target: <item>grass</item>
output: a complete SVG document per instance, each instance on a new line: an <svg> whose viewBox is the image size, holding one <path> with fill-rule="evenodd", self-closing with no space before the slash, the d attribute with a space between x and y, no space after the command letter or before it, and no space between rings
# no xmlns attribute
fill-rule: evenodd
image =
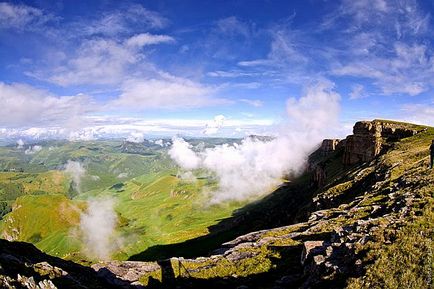
<svg viewBox="0 0 434 289"><path fill-rule="evenodd" d="M370 243L369 252L366 259L374 263L367 268L368 269L364 277L349 280L348 289L377 288L432 288L434 272L433 245L434 230L433 229L434 219L433 200L431 195L429 202L422 211L422 215L418 217L412 222L400 229L396 236L396 240L392 244L385 246L381 245L381 242Z"/></svg>
<svg viewBox="0 0 434 289"><path fill-rule="evenodd" d="M79 244L70 232L70 230L78 225L80 220L80 212L83 210L84 204L79 202L73 202L63 195L26 195L18 198L14 204L14 210L5 217L0 224L0 229L3 237L7 239L12 238L16 240L34 243L39 249L57 256L63 256L79 251Z"/></svg>
<svg viewBox="0 0 434 289"><path fill-rule="evenodd" d="M117 195L118 204L116 209L120 216L128 221L126 225L121 228L125 236L133 236L137 241L124 248L128 255L136 254L149 247L160 244L170 244L185 241L208 233L208 227L225 218L230 217L234 210L244 205L240 202L235 202L228 204L212 206L207 206L200 190L209 184L207 180L198 180L193 183L187 183L170 174L158 177L154 180L144 179L149 182L143 184L135 180L126 183L123 191Z"/></svg>

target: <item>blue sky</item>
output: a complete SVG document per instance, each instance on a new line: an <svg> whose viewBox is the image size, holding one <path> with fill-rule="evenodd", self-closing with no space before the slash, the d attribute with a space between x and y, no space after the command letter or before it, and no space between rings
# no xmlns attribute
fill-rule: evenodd
<svg viewBox="0 0 434 289"><path fill-rule="evenodd" d="M229 1L56 1L40 0L1 2L0 10L0 137L41 136L64 136L81 138L138 133L145 135L184 135L240 136L253 133L269 133L272 127L286 120L294 105L309 110L303 103L314 87L321 87L323 92L338 96L340 109L336 114L342 133L348 132L353 122L362 119L384 118L404 120L434 125L434 89L433 20L434 2L429 0L341 0L275 1L271 0Z"/></svg>

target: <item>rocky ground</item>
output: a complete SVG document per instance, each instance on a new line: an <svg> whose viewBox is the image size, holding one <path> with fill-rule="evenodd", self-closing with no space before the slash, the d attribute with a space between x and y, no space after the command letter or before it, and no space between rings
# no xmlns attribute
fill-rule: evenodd
<svg viewBox="0 0 434 289"><path fill-rule="evenodd" d="M429 288L432 284L432 257L434 172L428 168L428 147L434 136L434 129L393 122L375 121L356 124L354 134L343 141L325 141L319 150L311 156L308 176L312 177L309 187L314 193L301 214L286 226L252 232L225 243L210 256L189 259L175 257L157 262L121 261L103 262L93 265L92 269L43 254L29 244L1 241L0 252L0 285L7 288L87 288L129 287L170 288L321 288L393 288L394 284L403 288Z"/></svg>

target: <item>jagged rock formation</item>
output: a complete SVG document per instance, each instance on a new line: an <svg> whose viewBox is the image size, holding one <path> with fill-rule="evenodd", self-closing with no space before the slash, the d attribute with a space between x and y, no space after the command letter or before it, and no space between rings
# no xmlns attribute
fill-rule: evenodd
<svg viewBox="0 0 434 289"><path fill-rule="evenodd" d="M434 136L434 129L383 121L357 123L354 129L354 135L343 142L328 142L326 155L320 149L311 156L312 166L322 168L321 186L310 184L305 190L314 190L313 197L286 226L252 232L238 237L223 244L208 257L188 258L175 257L157 262L123 261L101 262L92 266L99 279L90 273L89 268L83 267L83 277L93 276L96 281L83 286L89 288L98 288L103 280L117 288L215 288L342 288L348 286L352 288L369 288L373 283L375 288L394 288L388 279L371 281L372 271L382 252L400 241L410 246L405 250L411 250L418 265L395 264L391 257L386 266L398 270L413 270L413 279L407 282L408 272L401 274L392 273L401 288L430 286L431 270L421 270L430 266L429 252L432 240L434 216L432 212L434 184L434 173L428 167L428 147ZM56 281L65 271L77 284L84 285L79 275L74 275L80 268L68 261L68 267L56 258L46 256L33 260L27 255L24 262L19 249L6 252L9 259L18 258L21 267L11 273L4 266L1 272L3 285L11 278L21 289L23 278L39 277L34 281L57 285ZM423 219L425 226L417 226L407 244L402 230ZM36 267L43 261L48 262L42 266L51 268L48 274L40 274ZM5 251L0 246L0 264L5 265ZM306 179L316 172L311 172L299 179ZM7 243L10 249L17 243ZM406 257L398 260L408 258L409 252L404 252ZM286 186L296 185L296 181ZM15 273L20 271L20 278Z"/></svg>

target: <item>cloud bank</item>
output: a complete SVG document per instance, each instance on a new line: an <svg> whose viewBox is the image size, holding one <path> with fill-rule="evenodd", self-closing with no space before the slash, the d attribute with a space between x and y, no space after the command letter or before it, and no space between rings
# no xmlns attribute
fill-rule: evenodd
<svg viewBox="0 0 434 289"><path fill-rule="evenodd" d="M264 141L253 137L244 139L241 144L226 144L198 151L194 151L191 145L181 138L175 137L169 155L182 169L191 170L203 168L215 174L219 183L219 189L211 194L211 203L229 200L240 200L261 194L268 191L280 183L282 177L288 174L298 174L304 169L305 163L309 154L327 134L336 123L340 107L339 103L340 97L334 90L333 84L327 81L321 81L308 87L305 91L304 96L299 99L292 98L288 100L287 105L288 120L279 130L276 137L268 141Z"/></svg>

